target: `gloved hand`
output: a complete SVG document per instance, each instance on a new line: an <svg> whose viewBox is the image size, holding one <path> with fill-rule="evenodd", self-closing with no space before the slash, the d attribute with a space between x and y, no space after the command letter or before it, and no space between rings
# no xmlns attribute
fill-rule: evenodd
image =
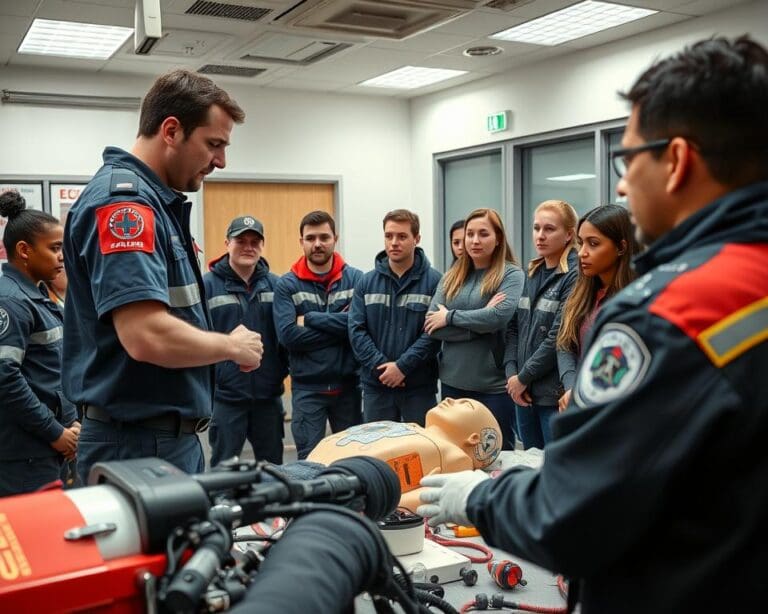
<svg viewBox="0 0 768 614"><path fill-rule="evenodd" d="M416 509L416 513L429 519L428 524L433 527L441 523L450 522L466 525L470 523L466 513L466 507L469 495L476 485L490 477L487 473L478 470L474 471L469 470L450 474L439 474L425 477L420 481L421 486L426 487L420 494L420 500L426 505L421 505Z"/></svg>

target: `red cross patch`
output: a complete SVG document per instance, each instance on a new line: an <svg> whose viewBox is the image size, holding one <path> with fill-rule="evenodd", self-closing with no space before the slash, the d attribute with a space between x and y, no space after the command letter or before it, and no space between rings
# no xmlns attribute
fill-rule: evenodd
<svg viewBox="0 0 768 614"><path fill-rule="evenodd" d="M108 254L117 252L140 251L154 253L155 245L154 211L146 205L129 202L117 202L96 209L97 225L101 254Z"/></svg>

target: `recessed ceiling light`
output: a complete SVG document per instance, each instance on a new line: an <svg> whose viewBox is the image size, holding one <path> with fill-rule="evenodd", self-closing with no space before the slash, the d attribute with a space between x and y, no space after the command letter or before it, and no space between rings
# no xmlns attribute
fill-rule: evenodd
<svg viewBox="0 0 768 614"><path fill-rule="evenodd" d="M462 52L464 56L471 57L483 57L497 55L502 53L503 49L499 47L495 46L474 46L466 49Z"/></svg>
<svg viewBox="0 0 768 614"><path fill-rule="evenodd" d="M413 89L429 85L455 77L466 73L467 71L409 66L406 66L401 68L364 81L358 84L362 86L403 89Z"/></svg>
<svg viewBox="0 0 768 614"><path fill-rule="evenodd" d="M558 176L548 177L545 179L549 181L566 182L576 181L589 179L593 179L597 176L595 174L581 173L577 173L575 174Z"/></svg>
<svg viewBox="0 0 768 614"><path fill-rule="evenodd" d="M108 59L117 51L133 32L132 28L114 26L40 19L35 19L18 49L18 53L92 59Z"/></svg>
<svg viewBox="0 0 768 614"><path fill-rule="evenodd" d="M658 11L649 9L639 8L594 0L587 0L489 36L491 38L550 46L556 45L620 25L657 13Z"/></svg>

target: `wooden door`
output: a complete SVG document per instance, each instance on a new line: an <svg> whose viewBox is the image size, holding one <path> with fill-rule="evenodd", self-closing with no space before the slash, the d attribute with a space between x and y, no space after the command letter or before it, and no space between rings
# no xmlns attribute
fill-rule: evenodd
<svg viewBox="0 0 768 614"><path fill-rule="evenodd" d="M315 210L322 210L334 215L334 184L230 182L204 182L203 194L204 204L204 256L206 263L225 252L224 244L226 229L233 218L249 214L263 223L265 235L264 257L268 261L272 272L281 275L288 271L301 254L299 243L299 224L304 215Z"/></svg>

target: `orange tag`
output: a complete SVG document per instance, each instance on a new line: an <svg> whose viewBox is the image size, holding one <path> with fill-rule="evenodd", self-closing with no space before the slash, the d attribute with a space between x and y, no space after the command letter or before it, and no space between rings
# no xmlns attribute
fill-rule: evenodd
<svg viewBox="0 0 768 614"><path fill-rule="evenodd" d="M423 471L420 456L417 452L386 460L387 462L396 473L399 479L402 493L406 493L419 487L423 475Z"/></svg>

